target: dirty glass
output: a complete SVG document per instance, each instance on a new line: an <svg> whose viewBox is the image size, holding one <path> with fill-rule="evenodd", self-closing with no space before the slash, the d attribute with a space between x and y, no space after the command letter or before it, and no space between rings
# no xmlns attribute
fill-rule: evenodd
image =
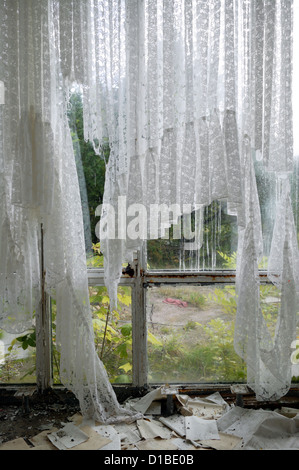
<svg viewBox="0 0 299 470"><path fill-rule="evenodd" d="M118 289L118 311L110 311L109 304L109 299L106 287L89 287L93 322L95 343L96 350L106 369L111 383L132 383L132 323L131 300L131 288L127 286L120 286Z"/></svg>
<svg viewBox="0 0 299 470"><path fill-rule="evenodd" d="M148 343L149 383L229 383L234 382L241 383L246 382L246 365L234 351L234 324L236 313L236 304L237 300L235 286L230 284L220 285L197 286L184 284L156 286L148 289L147 299ZM278 309L280 304L280 296L278 291L273 285L261 285L260 289L261 305L262 311L269 328L274 336Z"/></svg>
<svg viewBox="0 0 299 470"><path fill-rule="evenodd" d="M202 224L199 228L194 211L187 219L181 218L176 225L172 225L168 231L165 237L154 240L148 240L147 245L147 267L149 271L156 270L170 269L184 271L200 271L222 269L234 269L237 249L237 244L238 236L236 216L230 214L226 202L214 201L212 204L202 209ZM199 244L200 248L196 248Z"/></svg>

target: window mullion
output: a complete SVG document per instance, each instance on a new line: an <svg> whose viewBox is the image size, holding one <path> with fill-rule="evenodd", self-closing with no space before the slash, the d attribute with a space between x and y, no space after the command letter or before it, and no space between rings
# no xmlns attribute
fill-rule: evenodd
<svg viewBox="0 0 299 470"><path fill-rule="evenodd" d="M146 291L144 287L144 262L143 251L137 257L134 263L135 275L135 279L134 286L132 290L132 338L133 368L133 386L142 387L146 385L148 381L147 374L148 376L147 340L147 327L146 304Z"/></svg>

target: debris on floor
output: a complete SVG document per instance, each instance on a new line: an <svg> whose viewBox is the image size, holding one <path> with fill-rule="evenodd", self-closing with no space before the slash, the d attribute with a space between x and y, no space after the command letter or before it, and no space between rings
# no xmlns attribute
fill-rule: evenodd
<svg viewBox="0 0 299 470"><path fill-rule="evenodd" d="M223 432L229 433L242 439L239 448L246 450L299 450L299 410L293 409L289 417L279 410L274 411L245 409L240 407L234 407L217 421L218 429Z"/></svg>
<svg viewBox="0 0 299 470"><path fill-rule="evenodd" d="M127 399L123 406L142 413L143 418L129 424L105 425L83 418L79 411L60 422L60 426L45 424L36 435L19 437L0 444L0 450L96 450L111 451L150 450L167 451L226 450L246 450L299 449L299 409L287 407L275 410L253 409L244 408L234 404L228 404L218 391L203 398L199 397L192 398L187 395L181 394L174 388L166 385L151 391L141 398ZM164 400L168 406L165 414L161 414L161 404Z"/></svg>

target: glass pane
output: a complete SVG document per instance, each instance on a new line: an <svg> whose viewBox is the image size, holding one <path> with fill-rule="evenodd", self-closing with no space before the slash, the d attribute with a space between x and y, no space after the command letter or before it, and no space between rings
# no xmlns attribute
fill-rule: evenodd
<svg viewBox="0 0 299 470"><path fill-rule="evenodd" d="M172 270L189 271L234 270L236 266L236 259L238 244L238 234L237 217L231 214L227 204L223 202L215 201L209 206L203 209L202 231L200 235L194 235L200 240L199 249L192 250L190 241L186 240L182 229L181 238L172 236L178 233L175 224L171 228L166 237L147 241L147 264L148 270ZM265 170L263 162L254 159L258 197L260 205L263 240L263 256L258 267L262 270L267 269L271 246L276 213L279 187L275 175ZM299 156L294 157L294 171L290 177L291 189L291 197L295 223L299 239ZM196 234L195 217L192 213L191 222L191 231ZM181 220L179 225L184 226Z"/></svg>
<svg viewBox="0 0 299 470"><path fill-rule="evenodd" d="M109 307L109 299L106 287L100 286L89 287L90 302L96 350L106 369L111 383L132 383L132 330L131 307L131 288L126 286L120 286L118 289L118 312L110 312ZM52 301L52 339L53 337L52 350L53 378L55 384L61 383L59 370L60 368L60 356L56 346L56 329L55 325L56 309L55 301Z"/></svg>
<svg viewBox="0 0 299 470"><path fill-rule="evenodd" d="M111 383L132 383L132 325L131 302L131 288L126 286L122 286L118 288L118 312L110 312L109 307L109 299L106 287L90 287L90 303L91 303L96 349L100 358L103 362L106 368Z"/></svg>
<svg viewBox="0 0 299 470"><path fill-rule="evenodd" d="M149 240L147 243L147 264L148 270L157 270L170 269L184 271L198 271L222 269L235 269L235 259L237 248L238 237L236 216L230 214L226 202L215 201L209 206L203 209L201 214L198 213L197 220L194 212L189 219L181 218L177 225L173 225L167 233L165 237L155 240ZM198 249L194 249L194 244L198 244L202 248Z"/></svg>
<svg viewBox="0 0 299 470"><path fill-rule="evenodd" d="M165 285L148 289L147 302L147 313L149 333L148 340L149 383L209 383L246 382L246 366L234 350L234 323L236 312L236 295L234 285L195 286L181 285ZM269 329L274 334L280 297L277 291L272 285L261 286L261 307Z"/></svg>
<svg viewBox="0 0 299 470"><path fill-rule="evenodd" d="M82 104L82 95L79 87L74 87L70 100L68 117L73 141L73 145L76 162L82 204L87 262L88 267L103 267L103 258L101 255L99 241L96 235L96 228L99 218L96 214L96 209L102 202L104 189L106 164L105 160L109 159L109 147L104 148L102 157L96 154L92 144L84 139L83 109Z"/></svg>
<svg viewBox="0 0 299 470"><path fill-rule="evenodd" d="M0 383L36 383L35 343L36 345L35 336L35 330L16 335L7 333L3 330L0 330Z"/></svg>

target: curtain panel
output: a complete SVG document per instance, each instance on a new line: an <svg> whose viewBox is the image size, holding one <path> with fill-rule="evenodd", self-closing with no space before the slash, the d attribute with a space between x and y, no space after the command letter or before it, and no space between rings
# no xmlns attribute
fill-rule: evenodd
<svg viewBox="0 0 299 470"><path fill-rule="evenodd" d="M292 58L293 0L102 0L0 0L0 79L5 85L5 104L0 106L0 287L1 291L0 322L2 329L18 332L30 327L40 302L40 224L44 229L44 254L46 290L57 302L57 332L60 345L62 380L79 398L83 412L106 423L135 417L119 406L102 363L95 354L89 304L82 209L73 147L67 117L67 110L70 86L75 82L83 88L84 137L93 143L96 153L101 154L103 146L109 144L110 149L99 233L105 264L105 277L112 308L116 306L116 291L123 261L132 261L133 253L141 249L145 240L162 236L173 223L195 211L199 234L197 241L200 248L203 208L216 200L227 200L230 213L237 218L239 230L237 276L238 303L235 330L235 349L248 365L248 383L259 399L277 399L289 390L291 379L290 345L296 336L296 315L298 292L298 248L290 197L290 179L293 173ZM277 180L277 212L269 263L269 278L281 291L281 305L274 338L269 332L260 309L258 263L263 253L263 236L254 165L257 158ZM171 208L171 217L157 225L156 210L162 207ZM123 214L131 215L131 226Z"/></svg>
<svg viewBox="0 0 299 470"><path fill-rule="evenodd" d="M71 79L64 73L74 24L70 20L73 3L68 1L38 0L0 0L0 79L5 88L4 102L0 107L0 253L0 327L11 333L20 333L34 326L35 316L40 309L42 290L41 279L44 274L46 291L56 302L57 311L56 324L57 345L61 355L60 368L61 381L78 398L83 415L105 423L112 423L134 420L138 415L120 406L109 380L104 366L96 354L89 298L83 220L79 183L72 140L68 120L69 85ZM92 7L89 2L73 2L76 6ZM75 18L85 27L84 16ZM41 252L41 225L43 229L43 252Z"/></svg>

